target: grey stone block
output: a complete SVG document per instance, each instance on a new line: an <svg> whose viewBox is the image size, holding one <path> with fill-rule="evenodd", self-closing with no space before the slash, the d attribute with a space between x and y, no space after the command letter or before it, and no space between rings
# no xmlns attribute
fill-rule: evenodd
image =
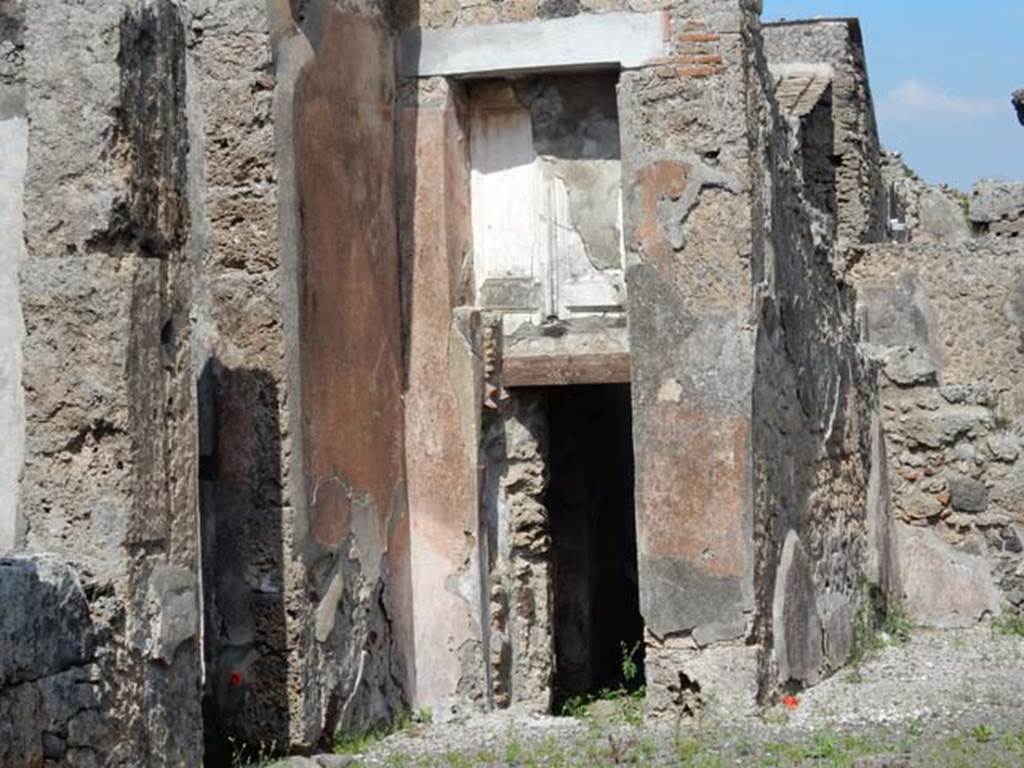
<svg viewBox="0 0 1024 768"><path fill-rule="evenodd" d="M948 481L952 507L958 511L976 513L985 511L988 505L988 489L983 483L969 478L957 477Z"/></svg>
<svg viewBox="0 0 1024 768"><path fill-rule="evenodd" d="M50 676L76 665L84 664L91 658L94 641L87 603L77 576L70 567L51 555L0 559L0 603L4 608L0 615L0 688Z"/></svg>
<svg viewBox="0 0 1024 768"><path fill-rule="evenodd" d="M1005 219L1014 220L1024 216L1024 182L1005 182L984 180L978 182L973 189L970 204L970 220L977 224L992 224Z"/></svg>
<svg viewBox="0 0 1024 768"><path fill-rule="evenodd" d="M947 628L970 626L987 616L999 615L1001 595L994 582L989 565L984 557L968 554L955 549L941 540L935 532L929 529L898 524L898 545L902 589L908 610L912 618L928 626Z"/></svg>
<svg viewBox="0 0 1024 768"><path fill-rule="evenodd" d="M809 560L798 536L793 530L786 535L777 573L772 611L775 641L775 655L781 681L793 680L812 685L819 680L824 659L822 625L815 600Z"/></svg>
<svg viewBox="0 0 1024 768"><path fill-rule="evenodd" d="M353 755L324 754L314 756L314 762L322 768L343 768L357 763L357 758Z"/></svg>

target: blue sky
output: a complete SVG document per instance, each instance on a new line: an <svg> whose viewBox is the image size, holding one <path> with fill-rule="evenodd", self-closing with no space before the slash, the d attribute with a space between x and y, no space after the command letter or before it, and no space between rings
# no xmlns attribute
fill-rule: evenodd
<svg viewBox="0 0 1024 768"><path fill-rule="evenodd" d="M1010 100L1011 91L1024 87L1024 0L764 0L764 20L855 16L861 18L874 100L884 146L902 152L910 166L931 183L945 182L967 190L978 177L1024 180L1024 127L1017 122Z"/></svg>

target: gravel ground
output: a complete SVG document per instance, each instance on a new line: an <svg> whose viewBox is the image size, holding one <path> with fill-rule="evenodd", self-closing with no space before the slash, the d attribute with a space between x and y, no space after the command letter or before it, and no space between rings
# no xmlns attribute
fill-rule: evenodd
<svg viewBox="0 0 1024 768"><path fill-rule="evenodd" d="M597 766L608 765L771 766L821 765L872 768L907 766L1024 766L1024 637L1000 635L989 626L960 631L920 631L903 643L892 642L859 664L802 693L796 708L772 707L757 718L671 723L641 724L641 704L633 699L595 703L580 717L550 717L495 713L447 723L413 725L376 743L362 745L351 761L364 766L432 766Z"/></svg>

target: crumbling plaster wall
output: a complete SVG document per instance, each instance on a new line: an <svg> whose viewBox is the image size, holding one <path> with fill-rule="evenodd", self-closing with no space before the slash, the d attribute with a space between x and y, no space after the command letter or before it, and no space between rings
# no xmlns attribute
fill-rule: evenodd
<svg viewBox="0 0 1024 768"><path fill-rule="evenodd" d="M402 269L402 300L405 365L405 455L410 525L415 667L410 690L414 707L429 706L440 719L461 707L482 708L488 706L486 609L480 563L486 560L487 544L479 513L479 454L483 392L483 342L480 316L459 308L472 304L472 264L470 243L468 107L462 85L438 77L405 82L401 85L398 124L400 153L399 176L399 238Z"/></svg>
<svg viewBox="0 0 1024 768"><path fill-rule="evenodd" d="M836 168L836 196L838 216L834 224L840 245L882 241L886 234L885 194L881 174L881 152L866 62L859 24L855 19L772 23L762 26L764 51L769 67L779 68L804 64L824 64L830 68L833 77L831 90L834 130L833 156L828 159Z"/></svg>
<svg viewBox="0 0 1024 768"><path fill-rule="evenodd" d="M301 252L299 309L303 474L308 520L297 519L295 541L310 573L306 593L316 614L304 626L303 690L327 735L336 729L361 730L389 722L395 711L405 707L411 643L411 583L403 434L402 357L397 217L394 55L391 34L379 3L349 7L325 2L305 4L298 23L314 52L295 80L293 123Z"/></svg>
<svg viewBox="0 0 1024 768"><path fill-rule="evenodd" d="M746 644L754 612L754 574L751 419L756 334L752 313L755 180L752 175L748 98L751 32L757 23L754 3L686 2L670 10L671 61L621 72L619 94L632 385L640 603L648 634L646 662L648 705L655 712L696 707L708 688L716 690L716 705L739 711L752 708L756 689L757 647Z"/></svg>
<svg viewBox="0 0 1024 768"><path fill-rule="evenodd" d="M102 755L105 764L198 764L202 759L199 585L204 582L207 739L308 750L340 728L359 729L385 721L405 701L402 633L408 617L408 530L404 518L394 185L391 142L379 142L392 120L390 33L375 7L346 15L331 4L304 4L294 19L290 5L249 0L184 5L148 0L136 3L26 3L25 62L32 151L25 184L27 258L20 273L26 324L24 385L28 440L21 496L25 552L50 551L67 560L88 604L87 621L67 631L96 639L76 661L82 711L38 707L18 678L2 681L3 707L23 702L28 765L43 753L79 764ZM337 133L336 112L364 104L362 132ZM353 230L366 234L365 248L339 252ZM359 75L339 60L355 40ZM350 336L336 343L360 319L370 329ZM349 441L349 428L371 440L370 446ZM358 294L375 280L379 290L372 298ZM65 672L40 666L40 677ZM348 374L330 366L344 357ZM347 176L360 159L366 172Z"/></svg>
<svg viewBox="0 0 1024 768"><path fill-rule="evenodd" d="M207 190L203 297L197 308L205 343L199 390L207 393L204 533L213 595L206 618L221 634L208 645L209 695L222 736L307 749L329 741L335 729L361 730L387 721L403 703L410 643L408 541L403 478L401 378L392 129L394 92L391 36L376 4L342 9L332 2L272 3L240 0L199 6L194 10L195 66L201 73L202 132L197 138ZM229 682L237 671L244 681L239 691Z"/></svg>
<svg viewBox="0 0 1024 768"><path fill-rule="evenodd" d="M648 704L653 711L692 711L706 705L749 711L757 695L770 696L780 684L812 683L844 663L852 648L855 621L868 596L861 586L871 561L885 547L883 478L870 470L882 447L872 440L872 374L856 353L852 293L842 286L832 235L834 222L807 204L791 135L775 104L754 9L744 4L727 8L688 4L673 16L673 38L678 65L658 79L659 69L623 72L620 86L633 379L641 604L648 631Z"/></svg>
<svg viewBox="0 0 1024 768"><path fill-rule="evenodd" d="M343 11L333 2L271 3L242 0L195 6L193 14L195 65L201 72L202 131L194 139L202 150L206 217L203 295L196 308L205 348L196 365L208 408L202 438L210 475L204 478L204 533L215 596L206 618L223 632L207 649L211 672L208 692L224 736L307 749L330 738L335 729L360 730L386 721L403 702L409 646L408 528L404 513L394 186L391 133L393 94L391 42L378 7L371 3ZM242 673L243 691L231 690L232 671Z"/></svg>
<svg viewBox="0 0 1024 768"><path fill-rule="evenodd" d="M102 759L109 765L194 763L200 759L196 463L190 324L192 277L186 246L188 230L185 30L179 8L168 2L134 4L27 2L25 6L25 76L31 147L25 181L25 259L21 271L25 364L26 461L20 497L27 551L48 551L66 560L78 572L88 603L88 621L76 631L95 634L95 652L82 660L99 665L82 688L100 707L51 726L50 748L74 762ZM28 721L27 733L41 725Z"/></svg>
<svg viewBox="0 0 1024 768"><path fill-rule="evenodd" d="M0 447L0 554L13 550L22 532L18 512L18 488L24 453L24 412L21 380L23 324L17 271L24 257L22 204L27 153L28 126L24 101L24 16L22 0L4 0L0 5L0 432L4 437Z"/></svg>

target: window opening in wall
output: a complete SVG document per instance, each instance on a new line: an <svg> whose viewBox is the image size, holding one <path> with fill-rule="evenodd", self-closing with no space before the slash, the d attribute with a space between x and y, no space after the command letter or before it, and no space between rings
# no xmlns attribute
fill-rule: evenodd
<svg viewBox="0 0 1024 768"><path fill-rule="evenodd" d="M555 643L554 712L570 697L596 694L605 689L635 689L643 685L643 624L639 608L634 499L634 473L629 384L576 385L548 388L549 454L549 480L545 503L548 510L553 551L554 579L554 639ZM636 665L635 674L622 662L629 656Z"/></svg>

